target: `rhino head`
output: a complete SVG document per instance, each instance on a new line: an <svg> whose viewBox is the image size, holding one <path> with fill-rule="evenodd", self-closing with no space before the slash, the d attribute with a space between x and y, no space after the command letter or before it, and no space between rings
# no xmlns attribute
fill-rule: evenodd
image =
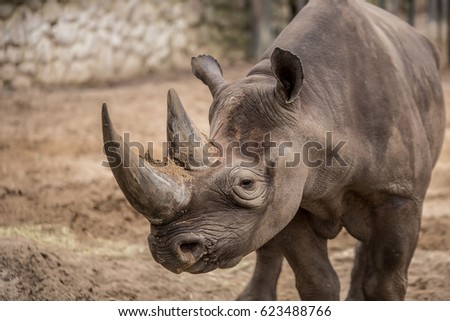
<svg viewBox="0 0 450 321"><path fill-rule="evenodd" d="M177 273L183 272L200 273L236 265L242 257L264 245L285 227L295 215L299 208L308 172L304 165L289 168L286 164L292 152L269 147L288 141L294 142L304 135L296 126L298 122L299 94L303 79L302 65L299 58L290 52L276 47L267 63L271 65L268 72L255 73L237 82L229 83L223 79L221 68L215 59L209 56L200 56L192 59L192 73L209 87L213 100L209 113L210 129L209 138L201 133L191 121L175 91L171 89L168 94L168 117L167 134L170 145L168 165L163 167L153 166L141 155L134 154L114 129L105 104L102 113L104 143L105 151L117 183L132 206L146 217L151 224L151 231L148 237L149 248L155 260L171 271ZM179 147L186 142L196 144L196 148L187 150ZM204 155L212 152L217 159L205 161ZM270 143L266 140L270 133Z"/></svg>

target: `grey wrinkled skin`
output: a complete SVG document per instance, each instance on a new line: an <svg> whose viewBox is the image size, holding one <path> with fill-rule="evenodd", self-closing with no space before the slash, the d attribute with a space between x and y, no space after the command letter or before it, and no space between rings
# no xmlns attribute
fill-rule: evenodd
<svg viewBox="0 0 450 321"><path fill-rule="evenodd" d="M177 129L186 137L194 131L200 145L225 146L230 142L262 141L265 134L270 133L273 142L292 141L295 148L312 141L325 145L325 132L332 131L334 141L348 141L339 153L348 166L333 162L330 166L308 167L303 164L289 169L283 160L293 155L278 155L275 148L270 156L272 167L262 163L250 170L239 165L242 157L237 153L232 166L183 166L190 179L173 179L154 168L145 171L155 179L133 180L124 177L140 177L146 173L116 167L114 174L130 203L143 213L151 223L149 246L154 259L172 272L204 273L214 269L234 266L248 253L257 250L257 261L253 278L238 299L245 300L276 300L276 285L284 256L296 275L296 286L302 300L338 300L340 285L327 253L327 240L335 237L344 226L358 241L348 300L401 300L405 298L408 268L417 243L424 197L442 145L445 122L443 95L440 83L438 54L430 42L403 21L376 7L362 1L338 1L312 0L282 32L244 79L231 83L224 81L219 63L211 56L200 56L192 59L193 74L208 86L213 97L209 115L210 137L200 135L186 114L174 91L169 92L168 141ZM164 194L176 198L176 202L164 202L155 196L149 201L142 191L148 190L150 195L158 194L157 177L170 187ZM109 118L104 118L104 135L120 143L120 137L109 133ZM171 155L179 164L193 155ZM120 149L105 152L110 157ZM263 158L262 148L255 150Z"/></svg>

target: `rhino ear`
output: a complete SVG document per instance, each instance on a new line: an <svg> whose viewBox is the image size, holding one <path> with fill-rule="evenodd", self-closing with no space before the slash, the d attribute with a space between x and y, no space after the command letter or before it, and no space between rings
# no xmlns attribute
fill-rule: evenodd
<svg viewBox="0 0 450 321"><path fill-rule="evenodd" d="M304 78L302 64L298 56L289 51L276 47L270 57L272 70L277 80L276 91L276 95L279 95L287 103L291 103L295 101L299 94Z"/></svg>
<svg viewBox="0 0 450 321"><path fill-rule="evenodd" d="M192 58L191 62L192 70L193 74L199 79L206 85L208 86L213 97L214 97L218 90L225 82L222 75L222 70L219 64L216 59L211 56L207 55L200 55Z"/></svg>

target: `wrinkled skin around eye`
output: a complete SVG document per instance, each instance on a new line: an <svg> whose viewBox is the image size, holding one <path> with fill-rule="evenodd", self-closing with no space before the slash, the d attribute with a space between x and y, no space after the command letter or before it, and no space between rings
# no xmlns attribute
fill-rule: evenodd
<svg viewBox="0 0 450 321"><path fill-rule="evenodd" d="M264 174L254 169L238 167L236 167L229 173L229 182L231 186L231 193L235 201L241 206L249 208L256 208L262 206L266 198L268 190L267 180Z"/></svg>

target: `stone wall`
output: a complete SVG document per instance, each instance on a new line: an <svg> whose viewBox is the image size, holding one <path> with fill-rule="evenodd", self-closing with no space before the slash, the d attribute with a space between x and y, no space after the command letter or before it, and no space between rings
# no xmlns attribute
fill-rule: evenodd
<svg viewBox="0 0 450 321"><path fill-rule="evenodd" d="M250 2L246 0L165 0L47 0L0 1L0 88L20 88L33 86L76 85L99 83L109 83L144 75L156 70L171 68L188 68L191 56L206 52L217 56L222 59L236 60L245 58L248 54L251 30L249 18Z"/></svg>
<svg viewBox="0 0 450 321"><path fill-rule="evenodd" d="M27 88L33 86L85 85L116 82L171 68L189 68L191 56L206 53L213 55L222 62L245 59L255 52L254 45L255 40L252 15L252 2L264 0L0 0L0 88ZM292 17L292 4L307 1L289 0L265 1L272 6L270 29L273 36L283 29ZM424 11L426 1L418 0L417 8Z"/></svg>

